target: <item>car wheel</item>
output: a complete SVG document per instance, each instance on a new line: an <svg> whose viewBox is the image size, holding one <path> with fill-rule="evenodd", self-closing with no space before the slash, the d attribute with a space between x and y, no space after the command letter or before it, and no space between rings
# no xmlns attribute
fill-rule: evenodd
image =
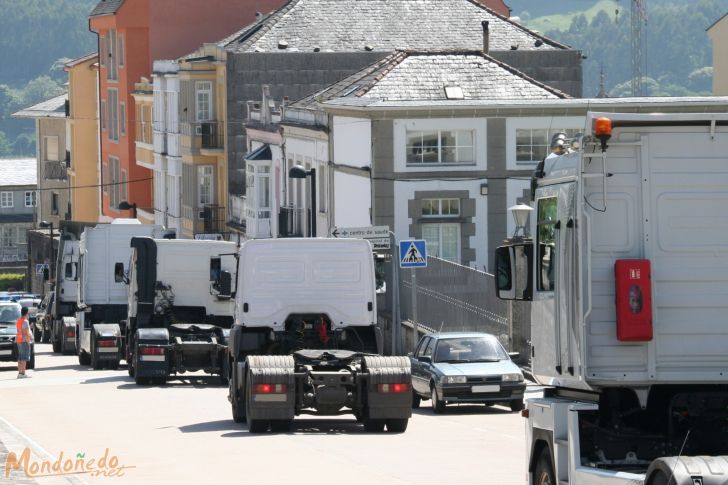
<svg viewBox="0 0 728 485"><path fill-rule="evenodd" d="M384 429L386 423L385 420L377 419L371 419L367 418L363 420L364 431L369 432L382 432Z"/></svg>
<svg viewBox="0 0 728 485"><path fill-rule="evenodd" d="M421 397L415 392L413 392L412 399L412 408L416 409L420 407L421 401Z"/></svg>
<svg viewBox="0 0 728 485"><path fill-rule="evenodd" d="M533 481L534 485L556 485L555 476L548 447L544 447L542 450L535 467L534 472L534 479Z"/></svg>
<svg viewBox="0 0 728 485"><path fill-rule="evenodd" d="M524 409L524 403L523 399L515 399L510 401L510 408L512 412L518 412Z"/></svg>
<svg viewBox="0 0 728 485"><path fill-rule="evenodd" d="M445 410L445 401L440 399L439 399L436 387L433 384L431 387L431 400L433 412L437 414L442 414Z"/></svg>
<svg viewBox="0 0 728 485"><path fill-rule="evenodd" d="M386 426L388 431L394 433L402 433L406 431L408 424L409 418L402 418L400 419L388 419L386 422Z"/></svg>

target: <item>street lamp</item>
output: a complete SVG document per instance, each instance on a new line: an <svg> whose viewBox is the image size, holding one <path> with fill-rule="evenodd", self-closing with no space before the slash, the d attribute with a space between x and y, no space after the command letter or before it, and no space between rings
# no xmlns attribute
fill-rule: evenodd
<svg viewBox="0 0 728 485"><path fill-rule="evenodd" d="M522 237L528 237L528 229L526 225L527 220L530 213L534 209L529 206L524 204L517 204L519 205L512 206L508 209L513 215L516 225L513 237L517 237L520 228L523 230Z"/></svg>
<svg viewBox="0 0 728 485"><path fill-rule="evenodd" d="M296 179L304 179L309 175L311 178L311 199L310 232L312 237L316 237L316 172L314 167L307 171L301 165L293 165L289 171L289 177Z"/></svg>
<svg viewBox="0 0 728 485"><path fill-rule="evenodd" d="M121 201L118 206L119 211L120 210L132 210L133 212L133 218L136 219L137 217L137 204L135 203L130 203L127 201Z"/></svg>
<svg viewBox="0 0 728 485"><path fill-rule="evenodd" d="M42 228L50 228L50 235L49 258L49 276L50 280L53 280L54 264L54 249L53 222L42 221L38 224Z"/></svg>

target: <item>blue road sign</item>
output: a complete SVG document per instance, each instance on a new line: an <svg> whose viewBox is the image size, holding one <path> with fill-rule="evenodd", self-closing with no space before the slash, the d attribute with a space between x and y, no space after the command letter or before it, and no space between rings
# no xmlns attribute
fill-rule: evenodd
<svg viewBox="0 0 728 485"><path fill-rule="evenodd" d="M427 266L426 240L404 240L399 242L399 252L400 268L421 268Z"/></svg>

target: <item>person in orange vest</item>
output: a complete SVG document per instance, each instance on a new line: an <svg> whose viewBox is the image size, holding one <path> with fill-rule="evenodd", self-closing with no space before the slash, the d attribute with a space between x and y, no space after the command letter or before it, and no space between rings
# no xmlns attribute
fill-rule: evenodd
<svg viewBox="0 0 728 485"><path fill-rule="evenodd" d="M16 339L16 343L18 351L18 379L31 377L26 374L26 365L30 358L30 347L32 340L28 318L28 307L22 307L21 311L21 315L16 322L16 328L17 332Z"/></svg>

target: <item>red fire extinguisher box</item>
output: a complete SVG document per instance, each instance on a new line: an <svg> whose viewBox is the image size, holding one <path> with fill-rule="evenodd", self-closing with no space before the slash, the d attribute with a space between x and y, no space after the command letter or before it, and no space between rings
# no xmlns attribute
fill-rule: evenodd
<svg viewBox="0 0 728 485"><path fill-rule="evenodd" d="M650 261L642 259L629 259L615 261L615 285L617 337L619 341L639 342L652 340L653 335L652 322L651 277Z"/></svg>

